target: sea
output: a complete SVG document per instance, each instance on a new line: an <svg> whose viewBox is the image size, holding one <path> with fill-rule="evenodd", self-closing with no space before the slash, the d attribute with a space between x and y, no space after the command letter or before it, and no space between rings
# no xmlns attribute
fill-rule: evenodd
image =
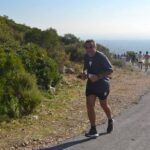
<svg viewBox="0 0 150 150"><path fill-rule="evenodd" d="M139 53L137 52L142 51L143 54L145 54L147 50L148 51L150 55L150 40L97 40L97 44L98 43L108 48L109 48L109 49L112 53L119 54L123 54L127 52L128 51L133 51Z"/></svg>

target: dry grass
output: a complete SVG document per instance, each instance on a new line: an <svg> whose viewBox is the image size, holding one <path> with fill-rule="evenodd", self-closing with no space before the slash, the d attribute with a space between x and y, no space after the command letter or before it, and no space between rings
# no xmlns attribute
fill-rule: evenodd
<svg viewBox="0 0 150 150"><path fill-rule="evenodd" d="M24 118L19 120L15 120L8 122L2 122L0 125L0 145L1 149L13 149L28 149L44 147L46 145L59 143L65 139L79 134L85 130L88 126L88 121L86 113L85 100L84 92L85 84L72 75L67 75L58 89L57 94L51 99L45 99L33 115ZM114 116L120 113L129 106L134 103L134 104L138 103L140 96L144 94L150 87L150 78L146 74L133 71L119 69L115 69L111 83L111 92L109 98L109 102L111 106ZM97 121L97 125L106 119L106 118L102 110L100 108L98 100L96 105ZM38 115L38 119L33 116Z"/></svg>

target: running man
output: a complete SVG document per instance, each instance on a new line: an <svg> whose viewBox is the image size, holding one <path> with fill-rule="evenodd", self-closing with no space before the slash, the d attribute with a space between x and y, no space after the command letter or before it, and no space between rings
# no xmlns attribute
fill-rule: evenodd
<svg viewBox="0 0 150 150"><path fill-rule="evenodd" d="M113 122L111 114L111 111L107 101L107 98L109 94L110 90L110 85L108 76L113 72L112 66L110 62L106 56L102 53L96 50L96 44L94 40L87 40L85 43L86 55L85 53L84 62L84 67L83 72L80 76L83 80L87 79L86 92L86 98L87 112L91 127L88 133L85 134L85 136L90 137L95 137L99 136L96 129L96 121L95 108L94 110L95 105L96 97L98 97L100 101L100 104L104 111L108 119L108 123L107 132L108 133L112 132L113 128Z"/></svg>
<svg viewBox="0 0 150 150"><path fill-rule="evenodd" d="M138 65L141 70L142 70L143 66L143 58L141 50L138 55Z"/></svg>
<svg viewBox="0 0 150 150"><path fill-rule="evenodd" d="M144 59L145 69L145 72L147 72L149 65L149 59L150 57L147 50L145 57L144 55Z"/></svg>

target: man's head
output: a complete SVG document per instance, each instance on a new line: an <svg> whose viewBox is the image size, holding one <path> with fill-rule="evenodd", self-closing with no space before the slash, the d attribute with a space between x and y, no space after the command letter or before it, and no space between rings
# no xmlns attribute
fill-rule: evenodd
<svg viewBox="0 0 150 150"><path fill-rule="evenodd" d="M84 46L86 50L86 52L89 56L93 56L95 54L96 50L96 44L94 40L86 40Z"/></svg>

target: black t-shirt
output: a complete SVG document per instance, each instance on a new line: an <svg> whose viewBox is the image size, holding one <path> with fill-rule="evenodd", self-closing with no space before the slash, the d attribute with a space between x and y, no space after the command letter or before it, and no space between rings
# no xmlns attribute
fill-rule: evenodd
<svg viewBox="0 0 150 150"><path fill-rule="evenodd" d="M107 71L112 71L112 66L109 60L108 59L102 52L96 51L95 55L92 57L88 56L88 54L85 54L84 59L84 67L87 71L88 74L93 74L98 75ZM98 90L100 89L102 90L109 87L109 78L105 77L101 79L99 79L99 80L95 82L91 82L90 79L88 79L87 84L87 86L90 86L90 84L93 88L95 85Z"/></svg>

